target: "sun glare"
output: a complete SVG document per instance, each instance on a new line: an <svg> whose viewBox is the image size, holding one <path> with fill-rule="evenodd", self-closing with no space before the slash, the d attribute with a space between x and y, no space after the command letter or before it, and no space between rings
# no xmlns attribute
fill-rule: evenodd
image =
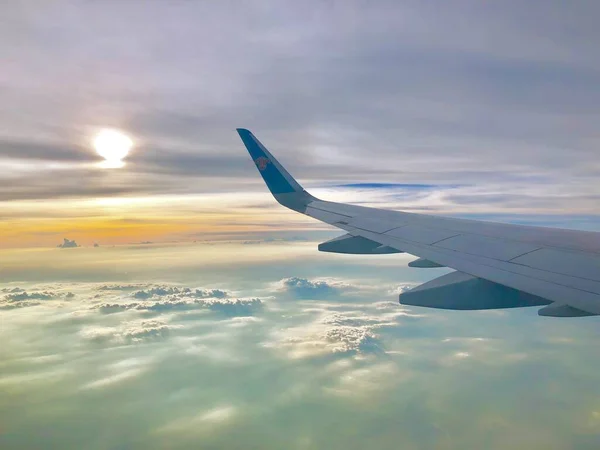
<svg viewBox="0 0 600 450"><path fill-rule="evenodd" d="M99 132L95 137L93 141L94 148L99 155L105 158L104 167L122 167L124 164L123 160L129 153L133 145L133 141L127 135L120 131L112 129L106 129Z"/></svg>

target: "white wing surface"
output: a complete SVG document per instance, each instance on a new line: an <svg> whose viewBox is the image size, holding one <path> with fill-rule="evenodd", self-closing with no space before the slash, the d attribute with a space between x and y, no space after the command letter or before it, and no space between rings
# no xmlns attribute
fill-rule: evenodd
<svg viewBox="0 0 600 450"><path fill-rule="evenodd" d="M469 310L537 306L544 306L538 313L545 316L572 317L600 315L600 233L477 221L370 208L320 200L307 193L249 130L237 129L239 134L269 189L279 203L291 209L344 230L345 235L319 245L319 251L368 255L405 252L420 257L408 265L416 268L447 267L457 270L400 295L401 304L447 309Z"/></svg>

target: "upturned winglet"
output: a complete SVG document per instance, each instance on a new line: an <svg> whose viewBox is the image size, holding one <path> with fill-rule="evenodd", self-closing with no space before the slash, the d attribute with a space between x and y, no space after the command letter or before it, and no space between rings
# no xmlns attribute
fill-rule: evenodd
<svg viewBox="0 0 600 450"><path fill-rule="evenodd" d="M301 186L273 156L264 146L249 130L242 128L237 128L238 133L255 164L259 172L272 194L279 203L295 211L304 212L309 202L317 200L307 192Z"/></svg>

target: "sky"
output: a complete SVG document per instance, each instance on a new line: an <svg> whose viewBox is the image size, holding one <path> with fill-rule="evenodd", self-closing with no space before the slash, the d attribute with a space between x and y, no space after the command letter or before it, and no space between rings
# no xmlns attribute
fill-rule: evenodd
<svg viewBox="0 0 600 450"><path fill-rule="evenodd" d="M0 447L5 448L211 448L492 448L597 449L600 445L600 399L598 395L597 319L560 320L537 317L535 310L454 313L399 306L398 293L447 272L443 269L407 269L407 255L361 257L319 254L316 244L340 234L328 226L280 207L270 196L234 129L249 128L311 193L323 199L430 214L599 231L600 58L598 53L600 4L590 1L426 1L143 1L25 0L0 4L0 359ZM107 165L92 142L105 129L121 130L134 144L119 166Z"/></svg>
<svg viewBox="0 0 600 450"><path fill-rule="evenodd" d="M446 4L427 1L378 2L350 1L272 2L134 1L25 1L2 4L0 100L0 162L2 177L2 247L43 247L60 244L65 236L83 245L153 241L194 240L197 234L217 239L248 233L303 227L306 222L280 209L269 200L236 134L235 127L250 128L309 190L330 198L372 203L378 199L396 208L452 214L568 215L584 222L597 215L600 94L600 60L597 55L599 5L592 1L563 5L562 1L503 2L497 4L462 0ZM91 143L95 134L106 127L125 131L136 144L120 170L104 169ZM431 184L435 189L410 195L367 196L343 185L358 183Z"/></svg>

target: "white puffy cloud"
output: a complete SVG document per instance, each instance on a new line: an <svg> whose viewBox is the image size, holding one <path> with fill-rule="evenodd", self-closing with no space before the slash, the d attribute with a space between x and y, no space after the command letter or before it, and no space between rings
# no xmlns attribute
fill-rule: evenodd
<svg viewBox="0 0 600 450"><path fill-rule="evenodd" d="M306 310L304 311L314 311L315 315L313 320L298 327L292 327L275 332L269 345L282 350L292 358L307 358L329 354L385 354L385 347L377 330L383 327L397 325L392 318L385 315L376 316L346 307L344 312L337 311L333 312L326 307ZM331 304L330 308L344 309L341 304Z"/></svg>
<svg viewBox="0 0 600 450"><path fill-rule="evenodd" d="M8 302L4 301L0 301L0 310L5 310L21 308L28 307L37 306L41 304L41 302L37 301L24 300L22 301L12 301Z"/></svg>
<svg viewBox="0 0 600 450"><path fill-rule="evenodd" d="M116 334L116 329L112 327L89 326L82 329L79 334L84 340L99 344L103 344L107 343L111 341L115 338Z"/></svg>
<svg viewBox="0 0 600 450"><path fill-rule="evenodd" d="M333 352L348 352L371 353L376 353L383 352L382 344L377 335L368 327L337 326L337 327L328 328L322 335L327 342L332 344L331 348Z"/></svg>
<svg viewBox="0 0 600 450"><path fill-rule="evenodd" d="M90 326L84 327L80 332L80 336L85 340L97 344L105 345L108 344L133 344L161 340L167 338L172 330L181 328L180 325L169 324L163 320L155 319L150 320L144 320L126 321L114 327L96 326Z"/></svg>
<svg viewBox="0 0 600 450"><path fill-rule="evenodd" d="M24 290L24 289L17 287L13 287L15 288L2 288L0 291L0 292L5 293L14 293L23 292Z"/></svg>
<svg viewBox="0 0 600 450"><path fill-rule="evenodd" d="M310 280L306 278L296 277L290 277L280 280L277 284L278 289L286 292L295 297L303 299L313 299L324 298L339 294L350 287L349 285L343 282L329 279L314 279Z"/></svg>
<svg viewBox="0 0 600 450"><path fill-rule="evenodd" d="M48 300L56 298L58 294L51 292L37 292L29 293L25 291L19 293L9 294L4 297L5 300L10 301L17 301L34 299L37 300Z"/></svg>
<svg viewBox="0 0 600 450"><path fill-rule="evenodd" d="M103 313L108 314L130 310L145 311L149 312L160 313L206 309L224 314L230 316L249 316L258 313L264 306L262 300L258 298L240 299L210 298L200 298L188 297L178 298L176 295L171 297L161 298L150 300L145 300L142 302L123 302L115 303L105 302L94 305L93 308Z"/></svg>
<svg viewBox="0 0 600 450"><path fill-rule="evenodd" d="M173 329L173 326L169 326L165 323L158 320L145 320L131 326L124 330L123 336L127 341L136 342L140 342L150 340L162 339L168 336L171 329Z"/></svg>
<svg viewBox="0 0 600 450"><path fill-rule="evenodd" d="M44 302L55 300L69 300L76 296L71 292L62 292L43 290L37 291L28 291L17 287L5 289L4 292L8 292L2 297L0 297L0 309L11 309L27 307L40 305Z"/></svg>
<svg viewBox="0 0 600 450"><path fill-rule="evenodd" d="M208 299L201 301L202 305L213 311L219 312L229 316L250 316L257 313L263 308L264 304L261 299L257 298L245 299L240 299L222 300L212 298L214 299Z"/></svg>
<svg viewBox="0 0 600 450"><path fill-rule="evenodd" d="M148 288L149 289L140 290L132 294L132 297L143 300L152 298L169 296L171 298L198 298L202 299L209 298L217 298L222 299L230 296L230 293L226 291L218 289L191 289L186 287L182 288L174 286L165 286L156 286Z"/></svg>
<svg viewBox="0 0 600 450"><path fill-rule="evenodd" d="M413 284L400 284L402 285L395 286L388 291L389 295L398 296L403 293L415 287L415 285Z"/></svg>

